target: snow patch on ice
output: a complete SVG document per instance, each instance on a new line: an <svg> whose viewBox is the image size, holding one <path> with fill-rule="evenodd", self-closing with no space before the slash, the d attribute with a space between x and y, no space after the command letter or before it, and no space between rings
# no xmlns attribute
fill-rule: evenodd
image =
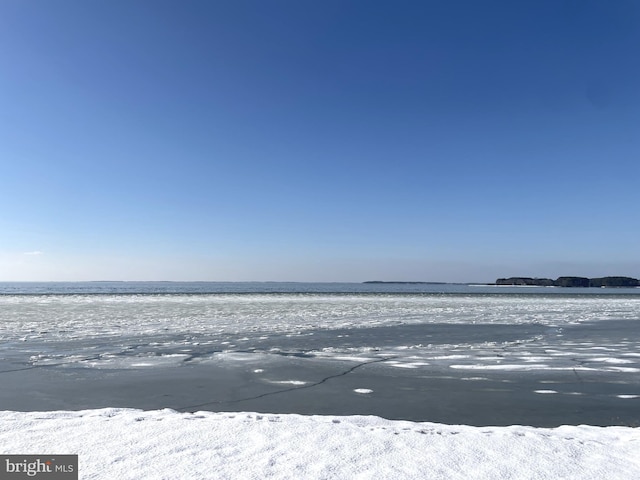
<svg viewBox="0 0 640 480"><path fill-rule="evenodd" d="M471 364L469 365L450 365L450 368L457 369L480 370L503 370L507 371L526 370L532 370L545 369L549 366L542 364L509 364L489 365L485 365Z"/></svg>
<svg viewBox="0 0 640 480"><path fill-rule="evenodd" d="M178 365L190 357L190 355L184 354L166 354L168 355L146 356L133 356L127 357L107 355L95 360L76 362L75 365L100 369L122 369L148 367L165 367Z"/></svg>
<svg viewBox="0 0 640 480"><path fill-rule="evenodd" d="M432 360L455 360L468 358L471 356L467 355L454 354L452 355L446 355L434 356L426 357L427 359Z"/></svg>
<svg viewBox="0 0 640 480"><path fill-rule="evenodd" d="M623 364L636 363L632 360L628 360L616 358L608 357L599 357L597 358L590 358L589 361L603 362L606 363Z"/></svg>

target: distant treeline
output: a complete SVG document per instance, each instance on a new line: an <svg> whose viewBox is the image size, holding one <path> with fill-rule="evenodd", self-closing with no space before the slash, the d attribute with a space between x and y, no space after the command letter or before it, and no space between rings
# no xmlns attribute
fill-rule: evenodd
<svg viewBox="0 0 640 480"><path fill-rule="evenodd" d="M572 287L636 287L640 286L640 280L631 277L615 276L596 278L592 278L568 276L559 277L555 280L544 278L516 277L502 278L496 280L496 285L518 285L541 286Z"/></svg>

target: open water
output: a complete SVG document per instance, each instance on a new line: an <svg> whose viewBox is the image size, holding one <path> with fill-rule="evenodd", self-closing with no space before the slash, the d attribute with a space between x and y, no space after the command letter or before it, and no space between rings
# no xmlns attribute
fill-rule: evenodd
<svg viewBox="0 0 640 480"><path fill-rule="evenodd" d="M0 410L72 410L113 406L190 411L202 410L345 415L372 414L388 418L477 425L527 424L546 427L564 424L640 425L640 289L579 289L413 284L92 282L88 283L0 283Z"/></svg>

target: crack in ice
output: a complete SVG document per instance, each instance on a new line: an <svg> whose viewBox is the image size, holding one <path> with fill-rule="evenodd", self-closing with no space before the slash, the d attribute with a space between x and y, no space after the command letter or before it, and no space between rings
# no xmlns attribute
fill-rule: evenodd
<svg viewBox="0 0 640 480"><path fill-rule="evenodd" d="M359 368L371 364L383 362L398 358L396 355L391 357L385 357L360 363L338 374L328 376L317 382L306 385L296 386L271 392L267 392L259 395L233 400L222 400L214 401L178 408L175 410L180 411L192 411L192 409L198 408L209 405L232 404L251 400L255 400L269 396L285 393L292 391L312 388L320 385L332 379L347 375Z"/></svg>

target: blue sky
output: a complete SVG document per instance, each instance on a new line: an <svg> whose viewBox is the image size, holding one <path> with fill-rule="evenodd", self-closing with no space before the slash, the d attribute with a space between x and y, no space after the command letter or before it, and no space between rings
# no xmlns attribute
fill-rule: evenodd
<svg viewBox="0 0 640 480"><path fill-rule="evenodd" d="M357 281L370 280L493 281L497 276L621 275L640 276L638 189L640 174L640 5L634 1L258 1L4 1L0 5L0 280L226 280Z"/></svg>

